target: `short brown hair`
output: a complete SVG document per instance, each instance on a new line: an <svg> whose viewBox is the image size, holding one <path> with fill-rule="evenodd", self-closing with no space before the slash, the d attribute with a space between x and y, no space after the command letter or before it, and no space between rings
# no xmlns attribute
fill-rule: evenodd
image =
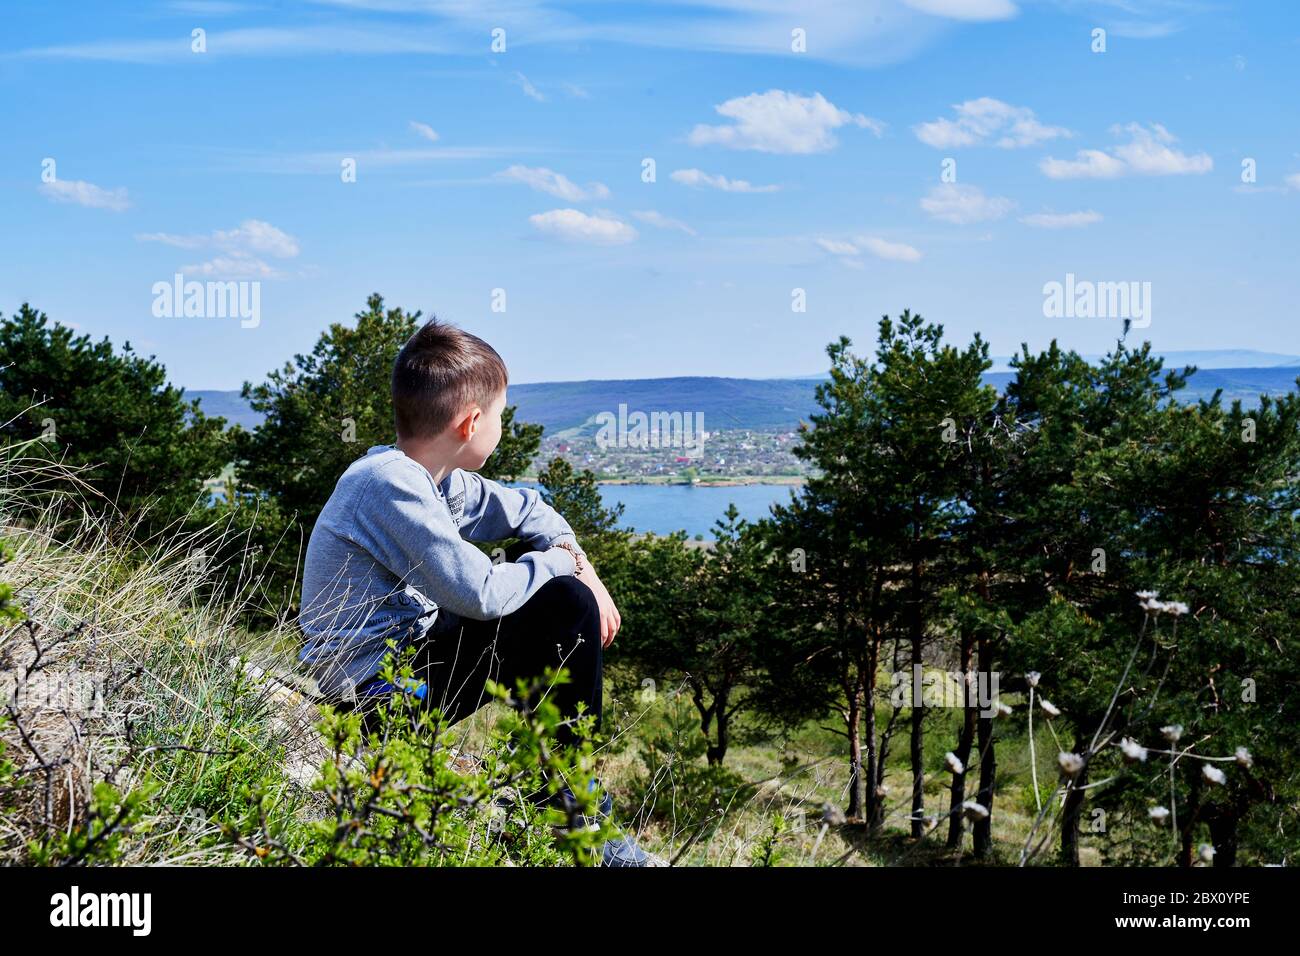
<svg viewBox="0 0 1300 956"><path fill-rule="evenodd" d="M493 348L477 336L433 318L418 330L401 349L394 366L391 387L398 438L429 438L442 432L469 403L488 405L509 382L505 363Z"/></svg>

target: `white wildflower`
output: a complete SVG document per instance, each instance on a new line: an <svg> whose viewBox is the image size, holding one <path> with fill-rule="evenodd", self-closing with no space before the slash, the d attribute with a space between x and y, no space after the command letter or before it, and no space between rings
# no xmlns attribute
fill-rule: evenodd
<svg viewBox="0 0 1300 956"><path fill-rule="evenodd" d="M965 801L962 805L963 812L967 819L974 821L986 819L990 816L987 808L975 801Z"/></svg>
<svg viewBox="0 0 1300 956"><path fill-rule="evenodd" d="M1069 753L1063 752L1058 755L1058 761L1062 770L1067 776L1072 777L1076 776L1084 767L1084 762L1082 757L1076 753Z"/></svg>
<svg viewBox="0 0 1300 956"><path fill-rule="evenodd" d="M1172 744L1176 744L1181 737L1183 730L1182 725L1175 724L1162 727L1161 732L1165 739Z"/></svg>
<svg viewBox="0 0 1300 956"><path fill-rule="evenodd" d="M1048 700L1045 698L1040 699L1040 704L1042 708L1049 716L1056 717L1060 715L1060 710Z"/></svg>
<svg viewBox="0 0 1300 956"><path fill-rule="evenodd" d="M1159 825L1164 825L1170 817L1170 813L1169 809L1163 806L1157 806L1149 809L1149 816L1152 821Z"/></svg>
<svg viewBox="0 0 1300 956"><path fill-rule="evenodd" d="M1146 601L1154 599L1158 597L1158 591L1150 590L1143 590L1135 592L1135 595L1142 601Z"/></svg>
<svg viewBox="0 0 1300 956"><path fill-rule="evenodd" d="M1253 765L1253 757L1245 746L1236 748L1235 755L1236 762L1240 767L1248 768Z"/></svg>
<svg viewBox="0 0 1300 956"><path fill-rule="evenodd" d="M960 774L964 772L964 767L962 762L956 755L948 751L945 755L945 761L950 772L956 774Z"/></svg>
<svg viewBox="0 0 1300 956"><path fill-rule="evenodd" d="M1208 763L1202 764L1202 777L1209 783L1221 786L1226 783L1226 776L1223 771Z"/></svg>
<svg viewBox="0 0 1300 956"><path fill-rule="evenodd" d="M1123 754L1125 761L1129 763L1136 762L1144 762L1147 758L1147 749L1130 738L1125 737L1121 740L1119 745Z"/></svg>
<svg viewBox="0 0 1300 956"><path fill-rule="evenodd" d="M1214 857L1216 853L1215 848L1209 844L1201 844L1198 851L1201 860L1207 863L1212 863Z"/></svg>
<svg viewBox="0 0 1300 956"><path fill-rule="evenodd" d="M1025 674L1026 680L1030 687L1036 688L1038 685L1040 677L1040 672L1032 671Z"/></svg>
<svg viewBox="0 0 1300 956"><path fill-rule="evenodd" d="M1010 716L1013 712L1012 707L998 700L996 707L997 711L994 716Z"/></svg>

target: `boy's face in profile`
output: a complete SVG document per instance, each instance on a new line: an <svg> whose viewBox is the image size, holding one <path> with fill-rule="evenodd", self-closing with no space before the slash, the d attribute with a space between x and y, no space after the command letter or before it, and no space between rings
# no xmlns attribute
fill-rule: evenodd
<svg viewBox="0 0 1300 956"><path fill-rule="evenodd" d="M471 426L473 433L461 450L457 466L465 470L475 471L482 467L499 443L502 432L502 414L507 402L507 389L503 388L496 397L487 407L475 406L471 413Z"/></svg>

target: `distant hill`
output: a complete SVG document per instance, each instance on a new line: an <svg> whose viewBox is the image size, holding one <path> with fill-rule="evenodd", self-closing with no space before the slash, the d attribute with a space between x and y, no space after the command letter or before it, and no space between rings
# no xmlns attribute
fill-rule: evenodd
<svg viewBox="0 0 1300 956"><path fill-rule="evenodd" d="M1296 389L1296 379L1300 374L1300 363L1291 367L1257 368L1201 369L1188 378L1186 387L1175 396L1180 402L1188 403L1211 398L1216 389L1222 389L1221 402L1227 407L1235 400L1241 400L1244 405L1256 405L1261 394L1282 394ZM1014 376L1013 372L987 372L983 379L1001 391ZM1182 370L1183 362L1166 362L1165 370Z"/></svg>
<svg viewBox="0 0 1300 956"><path fill-rule="evenodd" d="M1212 369L1221 370L1256 369L1283 367L1300 367L1300 355L1246 349L1175 350L1161 353L1166 369L1179 368L1192 365L1202 370ZM991 356L991 372L1001 372L1009 370L1010 356ZM825 373L791 377L797 380L819 380L825 377ZM1095 363L1102 355L1084 353L1082 357Z"/></svg>
<svg viewBox="0 0 1300 956"><path fill-rule="evenodd" d="M621 403L632 411L702 412L706 430L741 428L759 430L793 429L818 409L814 392L820 379L747 379L712 377L681 377L671 378L542 383L514 385L509 388L509 402L518 406L517 420L544 424L547 435L595 433L594 417L603 411L617 415ZM1222 401L1228 404L1239 398L1245 405L1255 405L1260 394L1279 394L1294 390L1300 371L1300 361L1289 367L1201 369L1189 379L1187 388L1177 396L1185 403L1211 397L1216 389L1223 389ZM220 415L247 428L255 428L262 418L245 404L237 391L195 390L185 395L201 399L201 406L208 415ZM1012 377L1011 371L986 372L983 380L1001 390ZM1167 361L1166 368L1181 368L1185 361Z"/></svg>
<svg viewBox="0 0 1300 956"><path fill-rule="evenodd" d="M1166 368L1182 367L1188 365L1194 365L1203 370L1225 370L1288 367L1300 366L1300 355L1276 353L1242 349L1170 351L1162 354Z"/></svg>
<svg viewBox="0 0 1300 956"><path fill-rule="evenodd" d="M816 407L813 392L816 382L785 379L764 380L714 377L680 377L672 378L545 383L514 385L508 389L509 401L518 406L516 419L543 424L549 434L582 427L604 410L617 415L621 403L630 411L702 412L706 430L743 428L767 430L793 426Z"/></svg>
<svg viewBox="0 0 1300 956"><path fill-rule="evenodd" d="M1279 395L1296 390L1296 379L1300 374L1300 361L1286 367L1200 369L1188 379L1187 386L1178 396L1181 401L1191 401L1211 398L1216 388L1222 388L1221 402L1227 406L1239 398L1246 406L1256 405L1261 394Z"/></svg>
<svg viewBox="0 0 1300 956"><path fill-rule="evenodd" d="M1194 350L1172 351L1161 353L1166 369L1179 369L1191 364L1201 370L1223 370L1258 369L1300 366L1300 355L1268 352L1246 349L1219 349L1215 350ZM1006 371L1009 367L1009 357L992 357L992 371ZM1083 354L1084 358L1094 362L1103 357L1096 354Z"/></svg>

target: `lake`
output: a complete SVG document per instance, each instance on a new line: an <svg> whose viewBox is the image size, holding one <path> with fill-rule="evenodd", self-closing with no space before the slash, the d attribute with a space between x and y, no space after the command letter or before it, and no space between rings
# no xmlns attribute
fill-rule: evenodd
<svg viewBox="0 0 1300 956"><path fill-rule="evenodd" d="M770 516L769 507L774 502L786 502L800 486L759 484L731 486L656 485L642 484L616 485L602 484L598 486L605 507L610 508L621 502L625 507L620 523L639 532L665 534L684 529L690 538L699 534L712 541L714 522L721 518L730 503L734 502L742 518L751 522ZM213 503L224 500L224 488L212 486L209 490ZM510 486L537 488L536 482L508 482Z"/></svg>
<svg viewBox="0 0 1300 956"><path fill-rule="evenodd" d="M786 502L799 486L783 485L695 486L689 485L620 485L600 484L599 489L606 508L621 502L625 507L620 523L637 531L665 534L684 529L691 538L700 533L707 539L713 539L712 527L733 501L744 520L753 521L769 516L769 506L775 502ZM519 481L518 486L536 487L535 483Z"/></svg>

